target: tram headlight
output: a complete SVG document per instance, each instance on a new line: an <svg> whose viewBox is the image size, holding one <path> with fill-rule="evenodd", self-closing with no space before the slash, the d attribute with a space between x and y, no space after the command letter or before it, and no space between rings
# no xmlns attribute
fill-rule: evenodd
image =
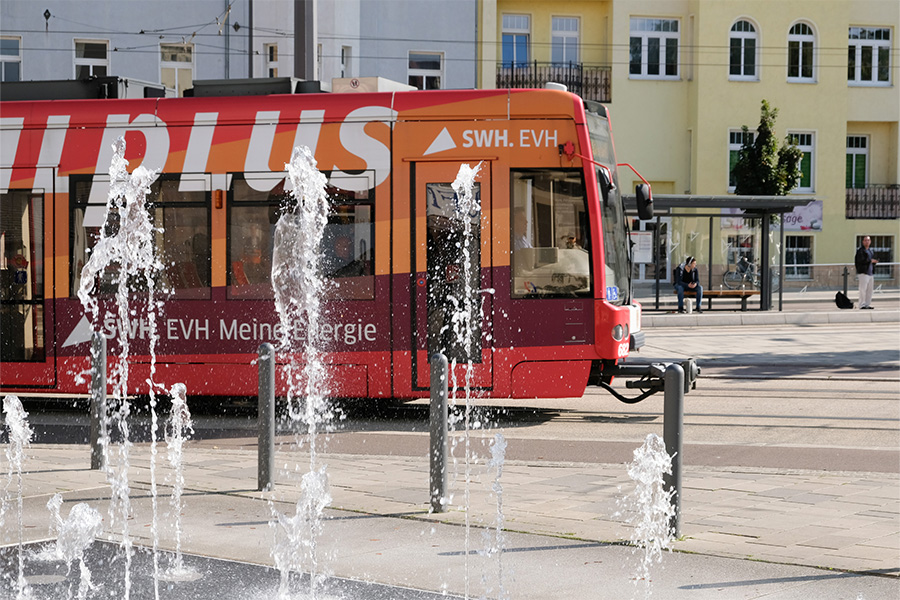
<svg viewBox="0 0 900 600"><path fill-rule="evenodd" d="M625 325L619 324L614 327L612 331L612 335L615 341L621 341L627 337L629 333L629 328L627 324Z"/></svg>

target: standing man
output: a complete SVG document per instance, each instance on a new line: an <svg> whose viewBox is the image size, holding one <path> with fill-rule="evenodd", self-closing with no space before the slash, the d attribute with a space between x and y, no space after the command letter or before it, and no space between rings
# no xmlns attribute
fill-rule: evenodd
<svg viewBox="0 0 900 600"><path fill-rule="evenodd" d="M874 257L874 251L870 248L871 242L871 238L867 235L862 239L862 244L857 251L855 257L855 267L858 275L859 295L859 309L874 309L871 305L873 293L874 281L874 265L879 262Z"/></svg>
<svg viewBox="0 0 900 600"><path fill-rule="evenodd" d="M697 306L697 312L702 314L702 287L699 282L699 276L696 266L697 262L694 257L688 256L683 264L676 268L674 286L677 293L678 301L678 313L684 313L684 298L685 292L696 294Z"/></svg>

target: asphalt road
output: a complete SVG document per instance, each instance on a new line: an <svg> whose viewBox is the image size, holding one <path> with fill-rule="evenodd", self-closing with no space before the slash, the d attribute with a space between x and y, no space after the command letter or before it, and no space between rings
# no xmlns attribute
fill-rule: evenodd
<svg viewBox="0 0 900 600"><path fill-rule="evenodd" d="M841 471L900 472L900 324L893 323L804 326L660 329L648 331L648 343L636 360L696 358L703 370L697 387L685 397L684 456L685 464ZM476 452L489 456L488 441L500 430L508 442L507 458L518 460L627 463L649 433L663 434L663 399L660 393L637 404L622 404L601 388L590 388L582 398L518 400L476 398L468 415ZM424 400L409 403L339 402L343 416L327 440L326 452L384 455L425 455L428 450L428 402ZM194 413L195 445L254 447L256 423L246 401L233 403L230 414ZM83 411L41 405L29 408L37 443L86 443L87 418ZM147 439L148 419L137 417L132 427L136 439ZM618 381L613 385L626 395L634 394ZM293 438L285 430L279 441L288 444ZM462 403L455 410L461 420L466 414Z"/></svg>

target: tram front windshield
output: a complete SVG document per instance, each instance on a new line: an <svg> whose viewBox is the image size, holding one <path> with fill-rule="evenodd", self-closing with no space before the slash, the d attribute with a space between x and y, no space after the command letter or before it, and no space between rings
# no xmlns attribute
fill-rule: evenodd
<svg viewBox="0 0 900 600"><path fill-rule="evenodd" d="M606 199L600 198L605 268L606 299L613 304L622 305L630 302L630 273L629 244L627 226L616 168L616 159L609 122L605 115L605 110L601 105L586 103L586 115L593 155L593 159L608 169L608 173L612 174L612 186ZM602 167L597 167L595 174L600 182L604 176Z"/></svg>

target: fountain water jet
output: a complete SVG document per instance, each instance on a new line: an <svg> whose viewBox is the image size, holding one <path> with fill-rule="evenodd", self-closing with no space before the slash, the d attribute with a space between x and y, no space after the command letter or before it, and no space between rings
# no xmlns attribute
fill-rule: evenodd
<svg viewBox="0 0 900 600"><path fill-rule="evenodd" d="M9 464L8 475L4 488L3 500L0 504L0 526L5 522L5 514L9 503L10 487L15 479L16 491L16 519L18 536L17 540L18 570L15 586L18 600L31 597L31 592L24 575L23 536L23 482L22 475L25 456L25 450L30 444L33 434L28 422L28 416L17 396L11 395L5 397L3 401L3 409L9 440L5 453Z"/></svg>
<svg viewBox="0 0 900 600"><path fill-rule="evenodd" d="M495 474L491 488L495 497L496 507L495 520L492 527L486 528L483 532L485 547L484 554L487 558L496 557L497 600L505 600L509 597L504 584L503 559L503 552L505 544L503 502L503 487L501 481L507 446L507 442L504 436L499 432L494 434L490 448L491 452L491 458L487 465L489 469L495 469ZM489 577L486 569L483 579L486 585Z"/></svg>
<svg viewBox="0 0 900 600"><path fill-rule="evenodd" d="M51 512L53 525L57 538L55 544L46 552L38 556L38 559L65 561L67 568L66 574L70 573L73 562L78 561L80 575L77 596L78 600L86 599L88 592L96 589L92 582L91 573L86 564L84 553L102 531L102 518L99 512L85 503L77 503L70 510L69 515L65 520L61 516L61 508L63 501L61 494L56 493L46 505ZM68 591L68 598L72 597L71 584Z"/></svg>
<svg viewBox="0 0 900 600"><path fill-rule="evenodd" d="M630 539L636 551L643 550L633 580L637 587L640 581L644 583L645 598L649 598L652 591L650 575L650 569L653 564L661 562L663 550L670 550L674 539L674 531L671 524L675 511L672 501L674 490L665 489L663 475L672 473L672 458L666 451L664 439L655 434L649 434L643 445L634 451L634 457L628 468L628 474L635 484L635 488L623 498L617 501L621 513L625 513L627 522L633 525Z"/></svg>
<svg viewBox="0 0 900 600"><path fill-rule="evenodd" d="M460 245L463 288L459 291L460 297L450 295L447 299L455 309L451 315L450 324L456 345L464 349L466 359L462 385L465 403L463 416L464 434L464 466L465 550L465 597L469 598L471 529L470 513L472 468L473 459L470 434L472 427L472 385L474 374L474 353L480 346L473 336L478 332L476 311L481 311L480 292L478 284L473 286L473 280L480 282L480 260L472 252L472 246L480 244L480 217L481 213L480 198L475 192L475 183L482 167L481 162L474 167L463 163L451 187L455 193L455 205L454 218L462 225ZM457 372L457 359L455 355L451 360L449 369L452 385L451 401L455 404L459 397L460 385ZM456 425L456 419L451 419L451 425Z"/></svg>
<svg viewBox="0 0 900 600"><path fill-rule="evenodd" d="M182 498L185 482L183 468L183 447L186 440L193 432L193 425L187 403L185 384L177 383L172 386L170 393L172 400L171 414L165 429L168 461L173 470L173 487L170 502L174 521L175 553L171 563L167 569L161 574L160 578L166 581L180 581L194 579L197 575L196 571L184 564L181 548L182 540L182 515L183 505Z"/></svg>
<svg viewBox="0 0 900 600"><path fill-rule="evenodd" d="M280 348L290 359L286 367L288 416L295 431L295 445L300 448L305 442L309 455L309 469L302 477L300 497L291 516L281 514L270 504L273 519L269 525L276 531L272 554L281 575L278 598L289 598L291 573L301 571L305 562L309 572L309 598L315 598L323 577L319 572L318 539L322 532L322 517L324 509L331 501L326 465L319 465L317 434L334 415L327 399L327 371L321 346L322 303L325 292L325 281L321 272L321 243L327 223L329 204L325 190L327 179L317 168L312 152L307 147L296 147L287 166L290 193L285 200L275 230L272 266L272 280L275 293L275 305L281 326Z"/></svg>
<svg viewBox="0 0 900 600"><path fill-rule="evenodd" d="M113 391L110 404L101 408L101 447L103 451L103 467L112 491L109 511L111 526L120 528L125 556L125 598L130 598L131 582L130 571L133 549L128 527L131 514L129 472L129 456L131 445L128 421L131 411L128 395L131 320L137 310L131 306L130 293L135 286L146 290L146 304L144 308L149 327L150 349L150 377L147 381L151 412L151 480L154 581L155 598L159 599L158 580L158 517L155 468L157 433L155 367L155 344L158 339L156 315L160 305L156 297L156 276L163 268L156 255L154 235L158 232L151 222L146 207L146 198L158 173L141 166L128 173L124 138L119 138L113 145L113 155L109 169L110 189L106 207L105 226L101 229L99 238L82 270L78 296L95 328L99 330L101 308L96 296L96 284L104 272L111 273L115 284L115 328L118 333L119 353L109 381ZM116 426L121 437L115 453L111 452L110 425Z"/></svg>

